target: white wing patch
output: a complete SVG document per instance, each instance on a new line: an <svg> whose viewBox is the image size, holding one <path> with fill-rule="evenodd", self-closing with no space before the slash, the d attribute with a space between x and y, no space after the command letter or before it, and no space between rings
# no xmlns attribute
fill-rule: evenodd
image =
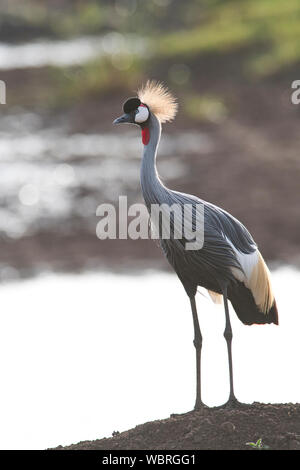
<svg viewBox="0 0 300 470"><path fill-rule="evenodd" d="M258 263L259 253L257 247L253 253L247 254L243 253L236 249L229 239L226 238L232 247L236 255L236 257L240 264L243 270L243 272L236 268L232 268L235 276L238 280L246 284L251 278L253 270Z"/></svg>
<svg viewBox="0 0 300 470"><path fill-rule="evenodd" d="M229 239L224 235L226 239L231 246L234 251L239 262L243 270L243 273L240 269L233 267L231 269L236 279L244 283L248 288L248 282L251 278L252 273L258 261L258 250L256 250L250 254L245 254L237 250ZM213 302L217 304L221 304L223 300L223 295L210 291L208 292Z"/></svg>
<svg viewBox="0 0 300 470"><path fill-rule="evenodd" d="M243 272L236 268L235 267L231 268L236 279L244 283L247 288L251 290L256 304L263 313L268 313L274 302L274 297L271 286L270 273L257 247L254 252L247 254L243 253L236 249L230 240L226 236L226 239L233 249L240 264L243 270Z"/></svg>

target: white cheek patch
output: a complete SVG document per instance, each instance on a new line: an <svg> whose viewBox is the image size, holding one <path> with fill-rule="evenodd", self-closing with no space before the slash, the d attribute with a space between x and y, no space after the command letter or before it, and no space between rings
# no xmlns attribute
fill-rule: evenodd
<svg viewBox="0 0 300 470"><path fill-rule="evenodd" d="M139 106L137 112L137 113L135 116L135 122L137 123L141 123L146 122L149 116L149 112L147 107L143 106Z"/></svg>

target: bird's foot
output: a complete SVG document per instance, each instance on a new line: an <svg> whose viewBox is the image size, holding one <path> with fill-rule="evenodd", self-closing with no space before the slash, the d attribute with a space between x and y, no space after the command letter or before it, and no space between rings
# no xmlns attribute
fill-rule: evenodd
<svg viewBox="0 0 300 470"><path fill-rule="evenodd" d="M206 409L210 408L201 401L197 402L196 403L193 411L201 411L205 409Z"/></svg>
<svg viewBox="0 0 300 470"><path fill-rule="evenodd" d="M194 410L189 411L184 413L174 413L170 414L170 418L175 418L185 416L187 416L194 412Z"/></svg>
<svg viewBox="0 0 300 470"><path fill-rule="evenodd" d="M230 409L235 409L242 408L247 406L248 405L241 402L239 402L235 396L231 396L233 397L229 397L228 401L223 405L219 407L221 408Z"/></svg>
<svg viewBox="0 0 300 470"><path fill-rule="evenodd" d="M185 413L174 413L169 416L172 417L187 416L195 412L200 412L204 410L208 409L210 408L206 405L201 401L202 402L196 402L194 409Z"/></svg>

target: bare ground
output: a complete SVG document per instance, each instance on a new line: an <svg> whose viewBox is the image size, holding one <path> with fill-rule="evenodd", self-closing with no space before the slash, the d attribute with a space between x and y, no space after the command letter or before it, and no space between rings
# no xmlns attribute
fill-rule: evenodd
<svg viewBox="0 0 300 470"><path fill-rule="evenodd" d="M59 446L54 450L202 450L245 450L253 448L246 444L250 442L256 443L258 439L262 439L263 449L280 450L300 450L300 404L270 404L254 403L250 405L239 404L236 408L230 409L225 407L209 408L204 408L200 411L177 415L172 415L167 419L154 421L137 426L130 430L120 433L114 433L114 437L81 442L65 447Z"/></svg>

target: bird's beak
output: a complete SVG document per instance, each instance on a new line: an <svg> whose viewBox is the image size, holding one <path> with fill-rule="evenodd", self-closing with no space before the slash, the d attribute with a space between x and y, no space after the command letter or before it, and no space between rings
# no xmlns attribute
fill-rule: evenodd
<svg viewBox="0 0 300 470"><path fill-rule="evenodd" d="M124 113L126 114L124 114L118 118L113 121L113 124L128 123L132 122L132 118L131 118L130 114Z"/></svg>

